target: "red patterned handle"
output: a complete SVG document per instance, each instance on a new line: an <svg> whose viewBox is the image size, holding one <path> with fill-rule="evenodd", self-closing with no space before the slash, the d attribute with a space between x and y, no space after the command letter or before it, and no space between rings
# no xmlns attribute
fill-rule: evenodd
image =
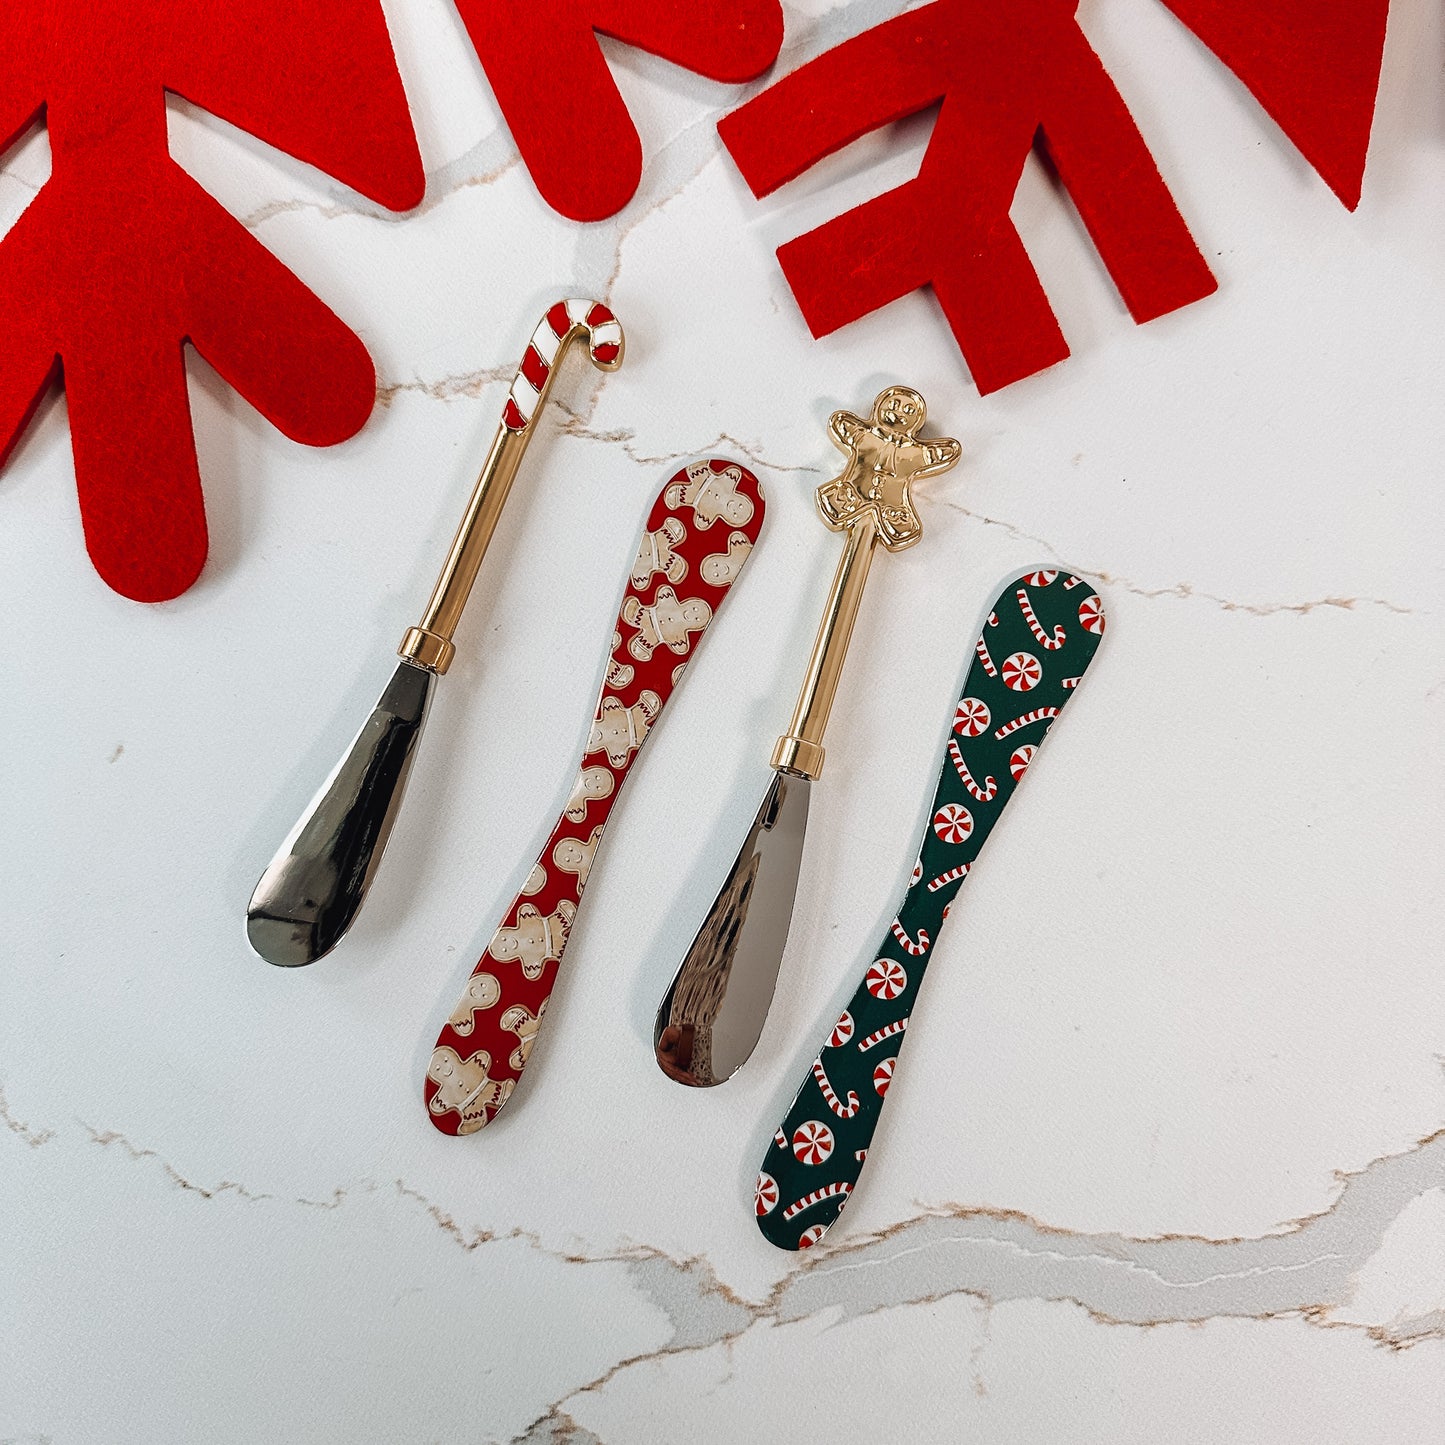
<svg viewBox="0 0 1445 1445"><path fill-rule="evenodd" d="M613 805L647 735L677 683L697 643L740 572L760 531L766 505L757 478L736 463L716 458L680 469L666 484L651 509L616 624L603 687L572 795L520 895L512 903L438 1038L427 1072L425 1096L429 1120L443 1134L466 1135L482 1129L504 1105L522 1072L543 1017L598 843Z"/></svg>

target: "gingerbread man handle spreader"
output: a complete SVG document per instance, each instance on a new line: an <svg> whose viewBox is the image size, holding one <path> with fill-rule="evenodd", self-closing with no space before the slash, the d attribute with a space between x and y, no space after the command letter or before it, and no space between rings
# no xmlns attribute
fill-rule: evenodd
<svg viewBox="0 0 1445 1445"><path fill-rule="evenodd" d="M279 849L257 885L246 911L250 945L266 960L280 966L306 965L327 953L340 941L361 907L390 834L429 707L434 678L447 672L455 653L453 637L559 363L573 343L585 340L592 364L604 372L616 369L623 360L624 337L615 315L598 301L573 299L556 302L537 326L516 376L499 425L421 623L408 630L398 650L402 660L361 732Z"/></svg>
<svg viewBox="0 0 1445 1445"><path fill-rule="evenodd" d="M904 899L847 1007L838 1019L768 1148L754 1191L757 1222L768 1241L793 1251L818 1243L846 1205L862 1170L916 1002L927 964L951 905L1003 810L1096 653L1105 623L1099 597L1078 578L1055 570L1039 570L1014 578L999 595L978 640L944 747L941 774Z"/></svg>
<svg viewBox="0 0 1445 1445"><path fill-rule="evenodd" d="M756 477L737 464L717 458L686 467L670 478L652 506L610 639L610 650L601 692L570 797L532 872L504 916L436 1041L423 1090L429 1120L443 1134L464 1135L480 1131L506 1102L520 1077L545 1012L605 824L642 747L698 644L749 556L763 521L765 503Z"/></svg>
<svg viewBox="0 0 1445 1445"><path fill-rule="evenodd" d="M796 894L811 785L821 775L825 755L822 741L875 549L901 551L920 540L922 528L911 498L911 483L955 466L962 448L952 439L922 439L917 435L927 416L923 397L907 387L891 387L877 396L869 421L840 410L830 418L829 436L849 457L843 472L817 490L817 503L825 524L847 536L790 728L778 740L771 759L773 776L748 836L658 1010L654 1028L655 1058L666 1075L688 1086L708 1087L725 1081L748 1059L761 1033L778 976Z"/></svg>

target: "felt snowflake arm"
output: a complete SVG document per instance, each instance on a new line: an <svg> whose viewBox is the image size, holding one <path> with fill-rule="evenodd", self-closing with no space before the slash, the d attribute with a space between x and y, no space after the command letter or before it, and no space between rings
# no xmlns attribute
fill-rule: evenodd
<svg viewBox="0 0 1445 1445"><path fill-rule="evenodd" d="M859 134L943 99L917 177L780 247L778 257L812 333L821 337L922 286L931 286L982 393L996 390L1068 356L1065 340L1009 213L1022 169L1037 136L1057 137L1071 196L1136 317L1143 319L1209 294L1215 285L1123 103L1067 6L1033 0L1002 8L987 0L935 0L843 43L763 92L721 123L719 131L753 189L763 195Z"/></svg>
<svg viewBox="0 0 1445 1445"><path fill-rule="evenodd" d="M0 13L0 154L12 146L37 118L44 105L44 80L39 70L39 61L44 52L40 34L40 24L34 12L6 6Z"/></svg>
<svg viewBox="0 0 1445 1445"><path fill-rule="evenodd" d="M732 0L732 4L709 0L694 0L690 3L640 3L636 0L594 0L594 27L601 33L718 82L740 83L762 74L777 58L783 39L783 14L776 0Z"/></svg>
<svg viewBox="0 0 1445 1445"><path fill-rule="evenodd" d="M198 188L193 218L197 242L189 251L186 284L189 306L189 336L196 349L232 388L291 439L312 446L331 446L350 437L366 422L375 401L375 366L360 339L282 263Z"/></svg>
<svg viewBox="0 0 1445 1445"><path fill-rule="evenodd" d="M736 81L759 74L774 59L781 44L782 22L778 0L557 0L456 0L457 6L532 180L548 205L571 220L596 221L616 213L635 195L642 171L642 144L593 31L599 30L712 78Z"/></svg>
<svg viewBox="0 0 1445 1445"><path fill-rule="evenodd" d="M1194 0L1162 1L1243 83L1350 211L1359 205L1386 31L1389 0Z"/></svg>
<svg viewBox="0 0 1445 1445"><path fill-rule="evenodd" d="M718 123L720 136L755 196L763 198L827 157L873 130L928 107L943 97L948 84L927 43L910 44L915 34L924 33L916 12L906 13L846 41L794 70Z"/></svg>
<svg viewBox="0 0 1445 1445"><path fill-rule="evenodd" d="M350 0L308 0L303 7L286 0L227 0L224 26L205 7L179 6L167 61L167 84L186 99L393 210L409 210L421 201L426 181L404 91L394 63L386 22L379 7Z"/></svg>
<svg viewBox="0 0 1445 1445"><path fill-rule="evenodd" d="M58 369L55 339L50 323L51 311L48 294L34 287L32 279L46 265L48 248L43 224L35 224L48 206L43 190L4 239L0 257L0 316L5 317L4 344L0 346L0 464L6 459L15 446Z"/></svg>
<svg viewBox="0 0 1445 1445"><path fill-rule="evenodd" d="M288 436L316 445L339 441L359 428L375 401L375 374L360 340L174 162L167 144L165 92L180 93L338 173L377 198L406 204L420 193L420 165L380 8L350 0L236 0L200 14L193 0L86 0L81 4L37 4L30 22L0 11L0 117L10 130L35 111L29 72L39 74L52 153L52 175L0 243L0 313L6 317L5 345L0 350L0 458L12 449L49 381L59 373L66 390L77 489L87 548L103 580L126 596L149 602L175 597L195 580L207 555L207 532L189 410L184 348L189 339L243 395ZM3 46L24 38L17 54Z"/></svg>
<svg viewBox="0 0 1445 1445"><path fill-rule="evenodd" d="M1052 90L1044 95L1040 110L1042 143L1134 321L1143 323L1205 297L1217 290L1217 282L1189 232L1128 109L1099 58L1082 39L1061 60Z"/></svg>

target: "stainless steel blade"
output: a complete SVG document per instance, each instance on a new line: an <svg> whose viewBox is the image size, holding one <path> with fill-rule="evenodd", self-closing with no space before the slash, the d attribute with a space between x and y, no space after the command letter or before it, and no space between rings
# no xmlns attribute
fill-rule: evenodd
<svg viewBox="0 0 1445 1445"><path fill-rule="evenodd" d="M749 1058L761 1034L773 996L790 925L801 862L811 783L801 776L777 771L737 858L659 1008L654 1031L655 1056L662 1070L678 1082L697 1087L711 1087L731 1077Z"/></svg>
<svg viewBox="0 0 1445 1445"><path fill-rule="evenodd" d="M385 848L406 784L417 742L424 726L435 674L403 660L356 739L276 854L255 888L247 910L247 935L252 948L271 964L289 967L310 964L330 951L342 939L358 912Z"/></svg>

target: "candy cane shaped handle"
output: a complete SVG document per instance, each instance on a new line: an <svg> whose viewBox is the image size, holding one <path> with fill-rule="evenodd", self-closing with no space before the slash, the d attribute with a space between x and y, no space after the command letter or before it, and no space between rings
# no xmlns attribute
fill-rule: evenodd
<svg viewBox="0 0 1445 1445"><path fill-rule="evenodd" d="M604 304L589 300L562 300L549 309L533 333L503 409L503 415L426 610L418 625L408 630L398 651L403 658L437 674L446 673L454 656L453 637L533 431L559 362L573 343L585 338L593 365L607 372L621 366L625 343L620 323Z"/></svg>
<svg viewBox="0 0 1445 1445"><path fill-rule="evenodd" d="M508 431L517 435L527 430L544 403L554 369L571 344L585 337L593 365L604 371L616 370L623 361L625 338L616 316L603 303L580 298L556 302L536 327L515 379L504 411L503 424Z"/></svg>
<svg viewBox="0 0 1445 1445"><path fill-rule="evenodd" d="M428 1067L423 1095L429 1120L442 1134L469 1135L483 1128L506 1103L526 1065L549 1000L607 819L642 747L690 659L746 561L762 525L765 503L756 476L723 458L687 465L664 484L649 514L640 546L633 552L622 604L608 625L609 650L601 693L583 748L572 792L520 894L512 901L438 1037ZM701 521L694 501L703 489L733 498L738 524L720 536Z"/></svg>
<svg viewBox="0 0 1445 1445"><path fill-rule="evenodd" d="M792 1250L814 1246L837 1219L861 1173L917 1002L919 987L950 906L1029 763L1013 766L1017 744L1003 740L1025 725L1039 725L1039 742L1067 703L1099 644L1103 615L1092 592L1082 601L1068 594L1081 583L1051 570L1021 576L1004 589L989 615L988 632L996 654L1003 657L1037 644L1039 631L1062 642L1044 650L1041 678L1032 691L1042 704L1020 718L1011 718L1017 699L981 636L973 651L951 737L946 737L938 785L903 902L845 1012L851 1023L844 1043L857 1036L857 1047L833 1047L833 1034L806 1078L767 1151L763 1167L774 1199L793 1202L757 1212L757 1227L777 1247ZM827 1147L795 1148L800 1129L813 1140L827 1119ZM934 827L938 817L969 817L969 826ZM991 731L989 719L1012 719ZM1023 589L1025 582L1038 594L1036 604Z"/></svg>

